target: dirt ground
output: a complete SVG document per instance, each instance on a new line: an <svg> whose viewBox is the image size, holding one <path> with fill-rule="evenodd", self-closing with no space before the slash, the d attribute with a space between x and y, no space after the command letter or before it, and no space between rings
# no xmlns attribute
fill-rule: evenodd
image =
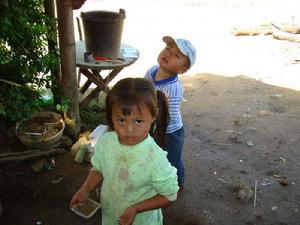
<svg viewBox="0 0 300 225"><path fill-rule="evenodd" d="M299 153L300 139L300 93L294 90L273 86L242 76L230 78L212 74L199 74L192 77L182 77L185 88L185 101L182 108L186 131L186 139L184 149L184 158L186 169L186 187L185 192L179 195L177 201L164 211L166 225L228 225L254 224L275 225L300 225L300 173L300 157ZM46 225L69 224L100 224L100 212L96 213L91 219L86 220L74 214L68 207L68 203L72 195L79 187L89 171L90 164L77 164L69 152L54 156L55 163L52 167L35 173L31 166L35 161L0 166L0 196L3 206L3 213L0 224L7 225L29 225L41 221ZM97 193L93 191L92 195L96 198Z"/></svg>
<svg viewBox="0 0 300 225"><path fill-rule="evenodd" d="M299 161L300 157L298 148L299 144L299 122L300 98L299 92L268 85L242 76L230 78L209 74L202 74L195 77L184 79L186 90L186 101L183 105L183 114L186 126L185 159L187 174L186 191L172 207L167 210L167 218L172 219L169 224L250 224L279 224L300 225ZM241 185L245 185L254 191L256 182L256 197L251 198L247 203L243 203L243 195L240 191L241 200L238 193L241 189Z"/></svg>
<svg viewBox="0 0 300 225"><path fill-rule="evenodd" d="M164 34L189 37L198 49L198 61L187 76L181 77L185 88L185 101L182 106L186 135L184 150L184 158L186 169L186 189L171 206L164 210L165 225L300 225L300 91L299 80L300 68L299 59L300 43L277 41L268 36L244 37L233 37L229 30L235 26L256 25L265 22L291 22L291 18L299 22L297 0L280 1L276 0L218 1L210 0L172 1L106 0L87 0L82 10L109 7L114 10L123 7L127 13L126 24L123 37L126 43L133 44L142 54L135 64L121 72L120 77L131 75L142 76L146 69L154 63L157 55L162 46L160 39ZM0 197L3 207L0 225L30 225L40 221L45 225L92 225L101 224L101 216L99 211L91 218L86 220L73 213L68 207L68 202L85 178L90 168L88 163L80 164L76 163L73 156L68 152L45 160L46 168L38 172L33 171L32 166L37 160L0 165ZM5 134L0 134L0 151L14 144L14 140L8 143ZM177 17L165 19L166 7ZM97 200L98 193L94 190L92 197ZM141 32L146 27L151 27L151 31ZM98 125L90 123L90 127Z"/></svg>

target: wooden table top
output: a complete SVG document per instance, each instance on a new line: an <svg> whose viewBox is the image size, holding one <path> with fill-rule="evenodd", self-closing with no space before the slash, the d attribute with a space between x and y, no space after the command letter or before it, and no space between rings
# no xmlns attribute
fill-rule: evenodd
<svg viewBox="0 0 300 225"><path fill-rule="evenodd" d="M80 68L96 70L101 70L120 69L126 67L132 64L138 59L139 55L139 54L138 50L131 46L123 43L121 44L120 55L121 56L116 59L104 60L98 61L98 60L91 62L85 62L84 59L85 45L84 41L77 41L76 44L76 66ZM132 55L132 57L126 53L131 52L136 53Z"/></svg>

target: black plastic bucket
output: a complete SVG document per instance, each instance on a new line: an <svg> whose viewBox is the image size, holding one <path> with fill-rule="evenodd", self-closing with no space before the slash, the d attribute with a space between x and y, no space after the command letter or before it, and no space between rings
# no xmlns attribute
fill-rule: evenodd
<svg viewBox="0 0 300 225"><path fill-rule="evenodd" d="M125 17L125 11L120 8L119 13L115 12L105 11L95 11L81 12L81 15L84 33L86 52L92 52L94 56L98 56L110 58L115 58L119 57L121 41L123 29L123 24Z"/></svg>

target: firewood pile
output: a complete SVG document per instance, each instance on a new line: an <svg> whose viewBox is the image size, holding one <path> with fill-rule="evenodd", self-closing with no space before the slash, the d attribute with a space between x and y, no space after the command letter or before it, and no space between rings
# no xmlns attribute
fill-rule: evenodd
<svg viewBox="0 0 300 225"><path fill-rule="evenodd" d="M279 25L275 25L274 23L271 23L267 25L262 25L255 27L243 27L233 28L231 32L232 32L233 35L238 36L245 36L266 35L272 35L273 38L279 40L286 40L288 41L300 43L300 25L292 24L287 24L287 23Z"/></svg>

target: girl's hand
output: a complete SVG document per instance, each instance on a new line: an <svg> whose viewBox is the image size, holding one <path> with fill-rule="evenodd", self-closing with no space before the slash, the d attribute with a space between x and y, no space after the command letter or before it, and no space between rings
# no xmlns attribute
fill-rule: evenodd
<svg viewBox="0 0 300 225"><path fill-rule="evenodd" d="M165 196L157 194L157 195L154 196L150 198L137 203L127 208L121 216L119 217L118 221L120 225L132 225L133 222L137 213L146 211L160 208L168 206L168 205L172 202L165 197Z"/></svg>
<svg viewBox="0 0 300 225"><path fill-rule="evenodd" d="M74 195L71 200L69 204L69 207L72 208L79 204L81 204L86 200L88 193L81 188L74 194Z"/></svg>
<svg viewBox="0 0 300 225"><path fill-rule="evenodd" d="M120 225L132 225L133 222L137 213L137 211L135 207L133 206L131 206L127 208L121 216L120 216L118 221Z"/></svg>
<svg viewBox="0 0 300 225"><path fill-rule="evenodd" d="M76 206L77 204L81 204L87 199L88 195L92 189L102 181L102 174L91 169L89 174L86 180L79 190L75 193L71 200L69 204L69 207L72 208Z"/></svg>

